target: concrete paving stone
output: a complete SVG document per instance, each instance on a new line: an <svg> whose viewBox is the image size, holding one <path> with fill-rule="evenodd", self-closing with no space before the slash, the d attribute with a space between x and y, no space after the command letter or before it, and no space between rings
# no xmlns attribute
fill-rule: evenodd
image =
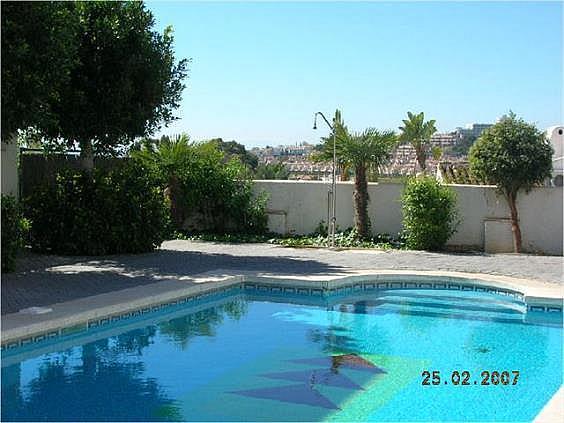
<svg viewBox="0 0 564 423"><path fill-rule="evenodd" d="M40 307L167 280L174 280L220 269L224 269L275 274L279 273L299 275L334 274L357 270L399 270L448 271L491 274L538 280L554 284L563 284L564 258L559 256L470 253L436 253L416 251L380 250L360 250L296 249L267 244L230 244L194 241L175 240L166 242L155 252L143 254L96 257L66 257L26 253L18 260L16 272L2 275L1 288L1 311L2 315L16 312L27 307Z"/></svg>

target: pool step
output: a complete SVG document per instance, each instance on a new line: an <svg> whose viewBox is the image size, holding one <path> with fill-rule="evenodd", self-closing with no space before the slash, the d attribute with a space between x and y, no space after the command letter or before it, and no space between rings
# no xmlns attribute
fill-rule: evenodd
<svg viewBox="0 0 564 423"><path fill-rule="evenodd" d="M399 291L387 291L375 296L364 299L354 299L346 300L334 306L334 310L364 314L382 314L393 313L423 315L434 317L457 318L475 320L492 320L506 322L522 322L526 311L525 304L496 296L478 295L474 293L459 293L463 295L455 295L445 292L427 294L419 292Z"/></svg>

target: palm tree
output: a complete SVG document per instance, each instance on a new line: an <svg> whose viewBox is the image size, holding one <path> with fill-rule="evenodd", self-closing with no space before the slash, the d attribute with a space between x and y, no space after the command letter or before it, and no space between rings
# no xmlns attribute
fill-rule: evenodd
<svg viewBox="0 0 564 423"><path fill-rule="evenodd" d="M399 138L400 141L405 142L409 142L415 149L417 161L422 171L426 172L426 157L430 142L431 136L437 131L435 125L435 120L424 121L424 113L414 114L408 111L408 119L403 119L404 126L400 126L399 128L401 132Z"/></svg>
<svg viewBox="0 0 564 423"><path fill-rule="evenodd" d="M179 177L177 173L179 169L186 167L189 160L193 155L197 144L192 144L189 135L185 134L181 134L173 137L164 136L159 140L144 138L134 147L130 153L131 157L141 161L156 174L160 182L165 188L165 194L170 203L171 217L176 228L180 229L187 216L185 192L184 194Z"/></svg>
<svg viewBox="0 0 564 423"><path fill-rule="evenodd" d="M344 125L339 111L337 110L334 122L334 129L336 133L336 147L338 160L341 166L354 168L355 180L355 188L353 196L355 213L355 228L360 238L368 238L370 231L370 224L367 210L369 198L367 180L367 171L372 170L376 172L389 161L392 152L397 142L397 137L393 131L380 131L374 128L369 128L361 132L352 132ZM333 145L332 136L324 139L320 156L328 159L332 157Z"/></svg>

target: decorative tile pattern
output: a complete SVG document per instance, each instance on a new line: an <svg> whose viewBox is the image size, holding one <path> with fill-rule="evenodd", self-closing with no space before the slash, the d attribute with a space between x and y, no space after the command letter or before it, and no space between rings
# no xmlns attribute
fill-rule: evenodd
<svg viewBox="0 0 564 423"><path fill-rule="evenodd" d="M339 282L334 283L326 282L309 287L280 285L245 281L227 287L215 288L205 292L196 293L190 296L125 312L120 314L107 316L103 318L90 320L86 322L69 327L60 328L5 344L0 345L2 351L10 350L22 346L42 342L56 338L72 335L122 321L163 311L205 300L216 295L231 292L244 292L253 290L264 293L288 294L321 298L329 298L335 295L339 296L352 294L362 291L408 289L446 289L487 293L511 297L524 303L525 297L521 292L479 285L463 284L455 282L457 278L449 278L447 282L440 282L430 281L427 277L420 280L416 277L400 275L389 277L387 281L364 280L345 283ZM537 305L528 305L526 310L537 312L562 313L562 307Z"/></svg>

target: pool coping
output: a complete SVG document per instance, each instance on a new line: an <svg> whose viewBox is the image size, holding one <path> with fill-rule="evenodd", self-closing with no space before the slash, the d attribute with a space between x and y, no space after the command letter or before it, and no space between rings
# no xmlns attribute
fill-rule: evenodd
<svg viewBox="0 0 564 423"><path fill-rule="evenodd" d="M552 423L562 421L562 417L564 414L564 386L561 386L558 390L545 405L537 415L533 421L533 423Z"/></svg>
<svg viewBox="0 0 564 423"><path fill-rule="evenodd" d="M563 311L564 286L533 280L494 275L443 271L432 271L382 270L378 271L362 270L352 271L335 274L318 274L310 276L290 274L285 275L218 269L194 276L170 279L150 284L97 295L48 306L52 311L44 314L27 314L18 312L1 316L0 342L3 346L18 340L40 334L117 314L172 302L179 299L203 294L243 283L253 283L327 291L350 285L374 284L374 289L406 289L413 288L446 289L500 290L508 295L513 295L527 304L527 309L533 311Z"/></svg>

